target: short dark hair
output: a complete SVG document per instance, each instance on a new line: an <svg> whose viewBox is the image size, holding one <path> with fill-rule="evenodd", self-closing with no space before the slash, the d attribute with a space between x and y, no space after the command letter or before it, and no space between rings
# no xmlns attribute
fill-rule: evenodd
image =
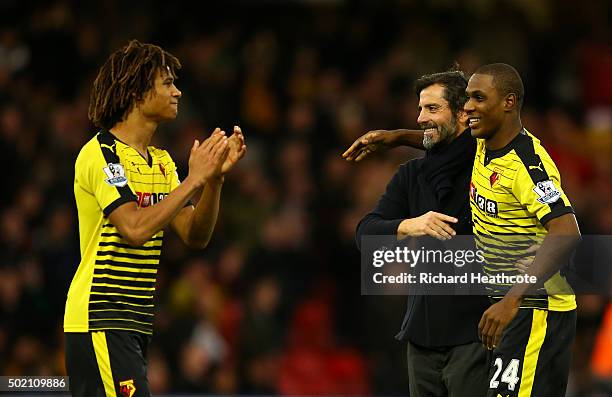
<svg viewBox="0 0 612 397"><path fill-rule="evenodd" d="M492 63L494 64L483 65L476 70L474 74L478 74L489 75L493 77L493 83L495 87L501 95L505 96L512 93L517 97L518 109L519 111L522 107L524 96L524 86L521 78L517 70L510 65L503 63Z"/></svg>
<svg viewBox="0 0 612 397"><path fill-rule="evenodd" d="M95 126L110 129L118 122L123 120L126 115L132 110L133 106L143 100L146 93L153 87L155 76L158 71L167 71L172 77L176 78L176 71L182 67L177 58L160 47L152 44L144 44L136 40L131 40L127 45L111 54L99 71L92 88L88 113L89 118Z"/></svg>
<svg viewBox="0 0 612 397"><path fill-rule="evenodd" d="M467 100L466 92L467 84L467 79L462 71L455 66L453 69L443 72L425 75L416 80L415 85L415 92L418 99L422 90L434 84L439 84L444 87L444 98L449 104L452 113L455 117L459 111L463 110L465 104Z"/></svg>

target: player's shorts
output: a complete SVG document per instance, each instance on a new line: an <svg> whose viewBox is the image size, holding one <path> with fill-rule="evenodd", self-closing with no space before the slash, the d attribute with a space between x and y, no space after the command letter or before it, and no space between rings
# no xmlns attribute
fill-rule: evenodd
<svg viewBox="0 0 612 397"><path fill-rule="evenodd" d="M151 397L146 374L147 368L146 354L150 336L136 332L108 330L109 331L95 331L83 333L65 333L66 365L70 388L73 397Z"/></svg>
<svg viewBox="0 0 612 397"><path fill-rule="evenodd" d="M575 335L576 325L576 310L565 312L559 312L536 309L519 309L518 314L509 325L504 332L498 347L492 352L488 378L489 386L487 397L556 397L565 396L569 373L571 356L571 350Z"/></svg>

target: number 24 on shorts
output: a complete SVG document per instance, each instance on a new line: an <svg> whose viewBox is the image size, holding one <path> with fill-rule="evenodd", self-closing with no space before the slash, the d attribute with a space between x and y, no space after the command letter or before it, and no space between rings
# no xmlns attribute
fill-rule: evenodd
<svg viewBox="0 0 612 397"><path fill-rule="evenodd" d="M520 364L520 360L516 359L512 359L503 372L499 381L497 380L501 371L503 367L503 362L501 357L497 357L494 363L497 368L493 376L490 381L490 388L495 389L499 387L500 382L506 383L508 386L508 390L513 391L520 379L518 376L518 372Z"/></svg>

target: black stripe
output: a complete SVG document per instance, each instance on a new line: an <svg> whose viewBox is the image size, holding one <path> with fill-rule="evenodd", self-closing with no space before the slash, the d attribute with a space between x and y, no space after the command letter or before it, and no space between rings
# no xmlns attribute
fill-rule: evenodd
<svg viewBox="0 0 612 397"><path fill-rule="evenodd" d="M487 240L497 241L507 245L509 244L514 245L517 247L523 246L527 248L533 244L535 240L531 239L516 239L510 240L507 238L501 238L496 236L484 234L476 234L475 237L476 241L485 244L487 243Z"/></svg>
<svg viewBox="0 0 612 397"><path fill-rule="evenodd" d="M155 291L145 291L139 290L125 289L117 287L99 286L93 285L91 288L91 294L103 295L105 293L121 294L134 295L133 299L147 300L148 301L153 299L152 297ZM96 298L92 300L97 300Z"/></svg>
<svg viewBox="0 0 612 397"><path fill-rule="evenodd" d="M133 320L148 323L142 325L152 325L153 315L140 314L126 311L89 311L89 320L114 319L118 319ZM98 323L100 321L94 321L94 323Z"/></svg>
<svg viewBox="0 0 612 397"><path fill-rule="evenodd" d="M159 264L144 264L140 263L136 264L132 262L121 262L110 259L101 260L97 259L95 262L96 265L109 265L125 267L132 268L138 271L138 269L142 269L157 270Z"/></svg>
<svg viewBox="0 0 612 397"><path fill-rule="evenodd" d="M550 178L540 157L535 151L534 143L532 138L525 134L517 144L515 150L518 156L521 160L531 179L534 186L539 182L550 180ZM553 203L547 203L550 209L550 213L544 216L540 221L543 225L550 219L569 213L562 197L560 197Z"/></svg>
<svg viewBox="0 0 612 397"><path fill-rule="evenodd" d="M132 308L135 310L142 309L153 310L154 305L153 302L140 304L138 303L128 302L120 296L113 296L105 295L102 299L90 300L90 307L94 307L91 305L102 305L106 304L117 305L127 308Z"/></svg>
<svg viewBox="0 0 612 397"><path fill-rule="evenodd" d="M507 225L502 225L495 223L489 222L484 220L474 213L473 215L481 222L487 224L496 226L502 228L526 228L524 229L533 228L538 228L537 224L525 226L519 225L511 225L513 224Z"/></svg>
<svg viewBox="0 0 612 397"><path fill-rule="evenodd" d="M154 290L136 290L132 289L122 288L118 286L115 287L111 286L102 286L92 285L91 290L91 294L98 293L102 293L125 294L132 295L136 296L136 299L151 299L155 292Z"/></svg>
<svg viewBox="0 0 612 397"><path fill-rule="evenodd" d="M527 219L537 219L537 216L528 216L524 217L512 217L506 218L498 217L498 219L504 220L508 220ZM504 212L517 211L515 210L507 210L503 211L498 211L500 212ZM523 209L522 207L521 209Z"/></svg>
<svg viewBox="0 0 612 397"><path fill-rule="evenodd" d="M559 217L566 214L575 213L572 207L563 205L562 207L558 206L556 206L554 211L552 211L544 216L542 218L540 221L542 225L544 225L552 219ZM561 197L557 202L562 201Z"/></svg>
<svg viewBox="0 0 612 397"><path fill-rule="evenodd" d="M92 291L90 295L90 300L119 300L123 301L137 305L150 305L154 303L153 298L141 297L133 297L114 295L108 295L96 291ZM125 293L125 291L121 291L121 293Z"/></svg>
<svg viewBox="0 0 612 397"><path fill-rule="evenodd" d="M145 325L128 321L114 320L105 320L101 321L89 321L89 331L118 329L121 330L129 330L144 333L151 334L153 329L152 325L150 326ZM111 369L113 366L113 359L116 355L112 354L110 355L111 361ZM107 336L112 335L112 333L108 333Z"/></svg>
<svg viewBox="0 0 612 397"><path fill-rule="evenodd" d="M509 255L525 255L526 250L530 247L536 243L532 242L528 245L523 245L517 244L515 245L510 242L505 243L502 245L495 244L498 242L487 242L477 241L475 245L479 248L482 248L486 250L498 250Z"/></svg>
<svg viewBox="0 0 612 397"><path fill-rule="evenodd" d="M107 164L111 163L120 164L120 159L116 152L116 143L114 138L110 133L110 132L104 129L97 134L97 139L100 145L101 151ZM137 201L137 197L132 191L128 184L122 187L115 186L120 196L120 197L104 209L105 216L108 216L115 208L124 203L131 201Z"/></svg>
<svg viewBox="0 0 612 397"><path fill-rule="evenodd" d="M152 273L138 272L136 268L135 271L125 271L110 269L106 269L102 268L94 267L94 276L110 275L117 276L127 277L146 278L151 278L156 279L156 273Z"/></svg>
<svg viewBox="0 0 612 397"><path fill-rule="evenodd" d="M521 130L517 137L513 138L512 141L502 148L495 150L488 150L484 146L484 152L485 157L483 163L486 167L493 159L500 158L511 152L511 150L516 148L517 142L520 138L521 135L526 135L525 131ZM517 170L512 170L515 171Z"/></svg>
<svg viewBox="0 0 612 397"><path fill-rule="evenodd" d="M134 247L128 244L121 243L117 242L99 242L99 247L111 246L114 247L132 250L161 250L162 246L161 245L157 246L146 246Z"/></svg>
<svg viewBox="0 0 612 397"><path fill-rule="evenodd" d="M136 196L133 197L121 196L103 209L104 216L108 218L111 213L120 206L126 203L132 202L136 202L137 201Z"/></svg>
<svg viewBox="0 0 612 397"><path fill-rule="evenodd" d="M131 253L116 252L111 250L98 250L97 253L98 256L110 255L116 257L123 258L138 259L155 260L159 260L160 256L159 254L153 255L147 255Z"/></svg>
<svg viewBox="0 0 612 397"><path fill-rule="evenodd" d="M515 236L536 236L536 233L520 233L514 232L508 233L491 231L489 233L496 235Z"/></svg>
<svg viewBox="0 0 612 397"><path fill-rule="evenodd" d="M125 309L137 311L150 314L154 314L154 307L145 307L123 304L125 303L111 302L89 302L89 310L112 309Z"/></svg>
<svg viewBox="0 0 612 397"><path fill-rule="evenodd" d="M126 286L148 288L155 288L155 281L143 281L127 280L112 278L101 276L98 277L93 277L93 283L100 283L111 284L119 286Z"/></svg>
<svg viewBox="0 0 612 397"><path fill-rule="evenodd" d="M158 182L160 183L154 182L148 182L132 180L130 181L135 185L141 184L146 186L159 185L169 186L172 184L169 182ZM160 192L165 194L167 192Z"/></svg>
<svg viewBox="0 0 612 397"><path fill-rule="evenodd" d="M108 233L104 232L100 234L102 238L103 237L118 237L123 238L121 234L117 233ZM154 241L163 241L163 236L159 236L161 237L154 237L150 238L147 242Z"/></svg>

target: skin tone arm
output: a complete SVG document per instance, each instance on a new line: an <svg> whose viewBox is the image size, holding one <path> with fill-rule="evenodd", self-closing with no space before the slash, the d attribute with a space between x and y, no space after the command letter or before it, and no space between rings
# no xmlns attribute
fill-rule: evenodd
<svg viewBox="0 0 612 397"><path fill-rule="evenodd" d="M503 331L516 315L524 296L529 294L541 286L549 278L557 272L568 259L580 240L580 233L576 219L573 214L566 214L548 221L545 226L548 230L548 234L537 252L533 264L526 270L528 275L537 277L538 282L534 284L515 284L508 292L501 301L494 304L484 313L479 324L479 336L485 346L489 349L496 347L500 341Z"/></svg>
<svg viewBox="0 0 612 397"><path fill-rule="evenodd" d="M189 160L189 173L185 181L163 200L152 206L138 209L136 202L126 203L120 206L109 215L110 222L116 226L122 236L130 245L141 246L160 230L168 225L184 206L195 192L206 184L211 179L220 175L222 165L228 154L229 148L225 136L220 133L215 133L200 145L198 141L194 143Z"/></svg>
<svg viewBox="0 0 612 397"><path fill-rule="evenodd" d="M227 156L222 165L220 175L210 178L205 185L199 200L195 207L191 206L182 208L171 224L173 228L177 233L185 244L192 248L205 248L210 241L218 215L221 190L224 179L224 174L230 170L246 153L246 148L243 135L239 127L235 126L233 135L227 140L229 148Z"/></svg>
<svg viewBox="0 0 612 397"><path fill-rule="evenodd" d="M424 149L423 144L423 130L417 130L397 129L395 130L376 130L370 131L355 140L353 144L343 153L342 157L349 161L359 162L360 161L375 151L392 148L400 146L408 146L419 149Z"/></svg>

